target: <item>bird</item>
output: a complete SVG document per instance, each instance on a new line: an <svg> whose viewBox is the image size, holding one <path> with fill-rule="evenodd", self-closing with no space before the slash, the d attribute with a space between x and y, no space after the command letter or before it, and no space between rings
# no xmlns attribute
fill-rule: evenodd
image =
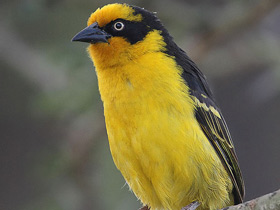
<svg viewBox="0 0 280 210"><path fill-rule="evenodd" d="M87 51L95 67L100 95L103 103L106 127L111 154L115 164L123 176L128 186L143 205L142 209L159 210L171 210L190 209L213 210L244 202L244 183L235 150L230 133L224 118L203 73L184 51L176 43L155 13L140 7L121 3L112 3L99 8L91 14L87 22L87 27L75 35L71 41L85 42L89 44Z"/></svg>

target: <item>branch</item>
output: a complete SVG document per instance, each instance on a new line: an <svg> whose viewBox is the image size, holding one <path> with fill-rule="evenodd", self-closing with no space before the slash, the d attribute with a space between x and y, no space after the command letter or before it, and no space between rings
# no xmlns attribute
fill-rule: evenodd
<svg viewBox="0 0 280 210"><path fill-rule="evenodd" d="M267 194L262 196L238 205L228 207L221 209L224 210L276 210L280 209L280 189L272 193Z"/></svg>
<svg viewBox="0 0 280 210"><path fill-rule="evenodd" d="M226 207L220 210L279 210L280 208L280 188L279 190L272 193L267 194L262 196L238 205ZM143 207L138 210L148 210L150 209L146 206Z"/></svg>

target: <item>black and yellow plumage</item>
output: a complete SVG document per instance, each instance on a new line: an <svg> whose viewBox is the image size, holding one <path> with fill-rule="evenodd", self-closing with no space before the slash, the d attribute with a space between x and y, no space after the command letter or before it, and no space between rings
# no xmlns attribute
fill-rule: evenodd
<svg viewBox="0 0 280 210"><path fill-rule="evenodd" d="M195 64L182 49L177 46L168 32L163 26L155 14L141 8L124 4L110 4L94 12L88 20L88 27L75 36L73 40L91 43L88 50L96 68L98 78L100 94L104 104L104 111L111 152L116 165L137 197L152 210L178 210L192 202L200 202L200 208L213 210L242 202L244 195L244 185L234 148L229 131L220 110L214 101L213 96L204 76Z"/></svg>
<svg viewBox="0 0 280 210"><path fill-rule="evenodd" d="M234 186L234 199L236 204L243 202L244 192L244 183L238 163L237 157L234 150L234 146L232 141L231 136L223 116L218 106L216 104L212 92L209 87L205 77L196 65L187 55L184 51L179 48L176 44L171 42L172 38L166 33L164 36L168 45L166 53L170 55L170 56L174 56L177 63L183 70L182 77L190 89L189 90L196 107L195 115L202 129L216 151L229 175L230 176Z"/></svg>

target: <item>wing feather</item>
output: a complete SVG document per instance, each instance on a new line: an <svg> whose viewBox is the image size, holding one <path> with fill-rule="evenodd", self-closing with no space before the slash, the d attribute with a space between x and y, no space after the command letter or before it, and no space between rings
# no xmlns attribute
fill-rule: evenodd
<svg viewBox="0 0 280 210"><path fill-rule="evenodd" d="M213 146L221 160L231 179L234 186L233 192L235 199L235 203L237 204L243 201L244 193L244 185L234 148L228 128L222 115L219 109L214 102L213 96L205 77L196 65L187 55L184 51L177 46L166 30L163 30L162 33L166 46L165 54L174 58L177 64L182 70L182 78L187 85L193 98L196 108L196 117L202 129L210 142Z"/></svg>
<svg viewBox="0 0 280 210"><path fill-rule="evenodd" d="M234 147L228 128L224 119L219 109L215 104L212 99L208 97L199 91L191 90L191 94L196 106L196 117L203 131L214 148L221 160L232 181L234 187L233 191L236 204L243 202L244 192L244 185L241 173L236 154L235 155Z"/></svg>

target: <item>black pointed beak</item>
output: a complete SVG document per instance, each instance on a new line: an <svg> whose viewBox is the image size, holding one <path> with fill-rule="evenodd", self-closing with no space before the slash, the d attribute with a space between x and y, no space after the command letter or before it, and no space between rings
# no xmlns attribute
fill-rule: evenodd
<svg viewBox="0 0 280 210"><path fill-rule="evenodd" d="M108 43L108 39L112 36L100 28L99 27L97 22L95 22L81 31L72 38L72 41L76 41L85 42L93 44L95 43L102 42Z"/></svg>

